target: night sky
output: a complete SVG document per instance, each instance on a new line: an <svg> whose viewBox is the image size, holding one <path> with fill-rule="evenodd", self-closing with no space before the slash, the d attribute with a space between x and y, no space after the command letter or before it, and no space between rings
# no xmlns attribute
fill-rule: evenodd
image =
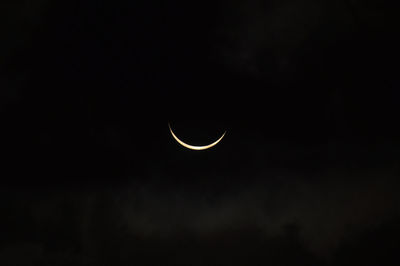
<svg viewBox="0 0 400 266"><path fill-rule="evenodd" d="M400 110L399 51L397 9L388 0L271 0L157 1L135 0L95 1L3 0L0 4L0 186L0 265L70 266L171 265L194 266L249 265L399 265L400 239L400 128L398 124ZM168 122L181 140L193 145L209 144L227 132L220 144L206 151L193 151L180 146L170 135Z"/></svg>

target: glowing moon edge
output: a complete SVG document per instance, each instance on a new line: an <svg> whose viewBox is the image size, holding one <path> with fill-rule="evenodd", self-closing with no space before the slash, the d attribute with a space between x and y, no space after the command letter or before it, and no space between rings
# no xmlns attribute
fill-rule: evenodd
<svg viewBox="0 0 400 266"><path fill-rule="evenodd" d="M198 146L190 145L184 142L177 137L172 130L172 129L169 123L168 122L169 129L171 134L176 141L181 145L189 149L193 150L197 150L197 151L201 150L205 150L211 148L216 145L222 140L226 133L226 131L223 133L221 137L214 142L208 145L200 146Z"/></svg>

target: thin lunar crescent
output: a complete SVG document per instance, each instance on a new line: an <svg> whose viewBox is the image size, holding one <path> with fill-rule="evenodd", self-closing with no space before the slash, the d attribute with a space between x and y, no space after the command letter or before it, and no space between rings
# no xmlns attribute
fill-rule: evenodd
<svg viewBox="0 0 400 266"><path fill-rule="evenodd" d="M202 146L198 146L190 145L180 140L174 133L171 128L170 124L168 124L170 131L174 139L180 144L185 147L189 149L196 150L205 150L210 148L218 144L222 139L225 136L226 132L226 130L223 134L219 139L212 143L208 145Z"/></svg>

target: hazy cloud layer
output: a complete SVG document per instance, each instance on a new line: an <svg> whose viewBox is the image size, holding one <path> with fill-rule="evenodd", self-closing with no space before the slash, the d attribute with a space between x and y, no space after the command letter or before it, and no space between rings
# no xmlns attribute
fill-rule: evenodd
<svg viewBox="0 0 400 266"><path fill-rule="evenodd" d="M3 237L1 256L3 260L12 259L14 252L26 252L25 260L45 261L52 257L55 261L65 256L80 263L92 261L96 265L102 260L111 260L115 256L120 256L121 263L142 261L149 257L160 257L168 263L179 262L188 265L209 265L210 261L228 263L232 260L241 265L239 257L273 261L278 249L286 250L287 254L307 254L317 260L330 261L344 244L393 221L399 213L399 201L396 195L398 185L393 173L381 171L362 173L331 172L327 174L321 173L318 179L308 184L300 181L301 177L283 175L274 181L264 173L259 173L262 177L243 187L232 187L220 192L183 186L169 190L163 189L155 182L140 185L134 181L129 186L107 190L66 192L62 190L44 190L40 192L2 191L3 195L12 198L8 204L14 207L4 211L3 229L16 228ZM12 244L6 239L14 239ZM175 254L173 258L167 254Z"/></svg>

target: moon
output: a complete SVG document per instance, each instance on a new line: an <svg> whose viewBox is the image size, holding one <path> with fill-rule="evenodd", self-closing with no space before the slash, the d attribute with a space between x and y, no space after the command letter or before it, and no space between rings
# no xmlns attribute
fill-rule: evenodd
<svg viewBox="0 0 400 266"><path fill-rule="evenodd" d="M219 143L225 135L226 133L226 131L223 133L221 137L214 142L208 145L202 146L198 146L190 145L184 142L177 137L172 130L170 124L168 124L169 128L170 131L174 139L181 145L189 149L194 150L205 150L211 148Z"/></svg>

